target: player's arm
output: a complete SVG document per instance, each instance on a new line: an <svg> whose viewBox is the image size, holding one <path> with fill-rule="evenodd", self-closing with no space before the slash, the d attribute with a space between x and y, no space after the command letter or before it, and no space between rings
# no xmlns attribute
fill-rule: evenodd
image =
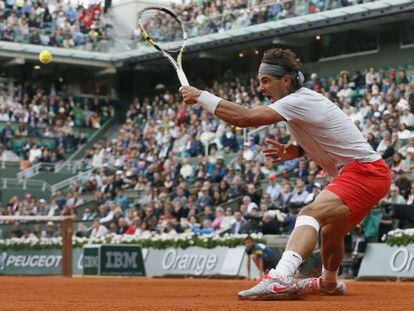
<svg viewBox="0 0 414 311"><path fill-rule="evenodd" d="M180 90L186 104L191 105L200 102L203 107L221 119L230 124L241 128L250 127L255 127L272 124L282 121L286 121L281 115L271 108L267 106L257 106L253 108L248 108L228 101L215 96L207 92L203 92L191 86L183 86Z"/></svg>
<svg viewBox="0 0 414 311"><path fill-rule="evenodd" d="M247 258L246 265L247 263L247 279L250 280L251 274L251 256L248 254L246 254Z"/></svg>
<svg viewBox="0 0 414 311"><path fill-rule="evenodd" d="M256 263L257 267L258 268L260 272L260 276L264 275L263 274L263 259L262 257L258 257L258 259Z"/></svg>
<svg viewBox="0 0 414 311"><path fill-rule="evenodd" d="M217 117L230 124L241 128L252 127L256 127L273 124L282 121L286 121L283 117L274 110L266 106L257 106L253 108L249 108L230 102L226 100L222 99L216 109L214 113Z"/></svg>
<svg viewBox="0 0 414 311"><path fill-rule="evenodd" d="M267 139L266 138L265 142L267 146L262 152L266 157L272 159L274 163L279 163L291 160L300 157L304 156L305 152L299 145L289 144L290 145L281 144L275 140Z"/></svg>

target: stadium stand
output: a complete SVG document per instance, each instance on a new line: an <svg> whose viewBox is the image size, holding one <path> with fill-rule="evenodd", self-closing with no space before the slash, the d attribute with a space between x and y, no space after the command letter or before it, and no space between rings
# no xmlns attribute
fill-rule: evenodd
<svg viewBox="0 0 414 311"><path fill-rule="evenodd" d="M92 171L83 184L75 183L62 200L60 192L53 201L66 203L40 205L38 209L28 205L19 210L12 197L6 209L8 214L18 212L24 214L51 213L55 215L75 214L82 220L98 219L108 231L140 235L145 230L160 232L181 232L190 230L201 233L210 231L259 232L276 234L290 231L298 209L313 198L327 183L326 175L315 163L304 158L278 165L266 162L260 152L264 138L274 138L283 143L289 142L290 136L282 125L267 130L264 135L253 135L245 140L240 130L229 127L198 108L186 107L181 103L179 95L167 91L152 97L136 98L125 113L126 120L114 137L96 143L93 148L86 152L85 159ZM350 116L369 140L371 145L387 159L395 175L396 186L391 189L389 198L383 200L388 204L412 204L411 181L405 175L410 173L414 154L412 144L414 117L411 112L413 103L410 99L414 86L404 70L377 70L369 68L351 74L344 70L333 79L320 79L313 73L306 86L329 97ZM253 78L248 77L223 84L213 83L212 91L240 104L250 106L265 103L265 99L256 93L257 83ZM93 195L93 204L83 205L88 193ZM207 149L203 141L205 135L209 136ZM247 226L233 225L235 220ZM396 191L402 194L395 196Z"/></svg>
<svg viewBox="0 0 414 311"><path fill-rule="evenodd" d="M282 1L263 0L253 1L240 0L232 1L225 1L217 0L211 1L201 0L197 1L193 0L183 4L175 3L171 4L173 10L176 12L180 19L186 23L186 27L189 37L193 37L235 29L268 22L330 10L374 1L376 0L328 0L296 1L292 0ZM141 41L143 39L137 29L132 36L133 40Z"/></svg>
<svg viewBox="0 0 414 311"><path fill-rule="evenodd" d="M7 150L11 150L27 161L22 163L22 168L25 169L38 162L47 163L52 163L64 160L71 153L87 142L88 138L110 118L115 115L115 109L108 99L90 98L74 98L67 92L63 90L57 91L53 85L42 87L28 81L21 83L15 81L0 85L0 141Z"/></svg>
<svg viewBox="0 0 414 311"><path fill-rule="evenodd" d="M92 5L87 8L80 4L76 7L65 1L58 1L56 5L51 5L46 1L33 1L0 1L0 40L49 46L68 48L83 46L89 49L95 49L101 43L109 40L113 40L112 26L108 16L107 8L105 8L106 14L99 3Z"/></svg>

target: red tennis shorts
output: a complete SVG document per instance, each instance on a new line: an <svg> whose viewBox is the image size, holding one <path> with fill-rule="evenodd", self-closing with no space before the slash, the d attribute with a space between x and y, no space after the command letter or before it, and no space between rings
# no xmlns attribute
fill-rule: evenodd
<svg viewBox="0 0 414 311"><path fill-rule="evenodd" d="M360 223L375 205L387 194L391 184L391 174L389 169L384 160L382 159L373 162L360 162L353 160L344 166L340 173L325 189L329 190L338 195L351 210L351 214L347 218L351 221L356 224Z"/></svg>

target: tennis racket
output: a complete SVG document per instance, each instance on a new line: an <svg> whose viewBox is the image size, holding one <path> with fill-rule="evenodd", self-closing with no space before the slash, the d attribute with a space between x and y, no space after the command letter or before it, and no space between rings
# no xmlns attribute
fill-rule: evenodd
<svg viewBox="0 0 414 311"><path fill-rule="evenodd" d="M138 25L144 38L164 56L168 59L176 71L179 79L182 86L188 86L189 84L186 76L182 68L182 56L187 38L184 26L176 14L163 7L152 6L146 8L139 12L138 17ZM178 53L177 58L173 58L172 53Z"/></svg>

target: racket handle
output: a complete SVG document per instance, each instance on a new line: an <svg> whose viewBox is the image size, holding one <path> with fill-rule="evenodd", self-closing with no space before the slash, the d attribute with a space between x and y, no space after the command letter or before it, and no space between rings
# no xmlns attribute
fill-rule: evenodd
<svg viewBox="0 0 414 311"><path fill-rule="evenodd" d="M183 70L181 69L177 69L177 74L179 79L182 86L189 86L189 83L185 74Z"/></svg>

